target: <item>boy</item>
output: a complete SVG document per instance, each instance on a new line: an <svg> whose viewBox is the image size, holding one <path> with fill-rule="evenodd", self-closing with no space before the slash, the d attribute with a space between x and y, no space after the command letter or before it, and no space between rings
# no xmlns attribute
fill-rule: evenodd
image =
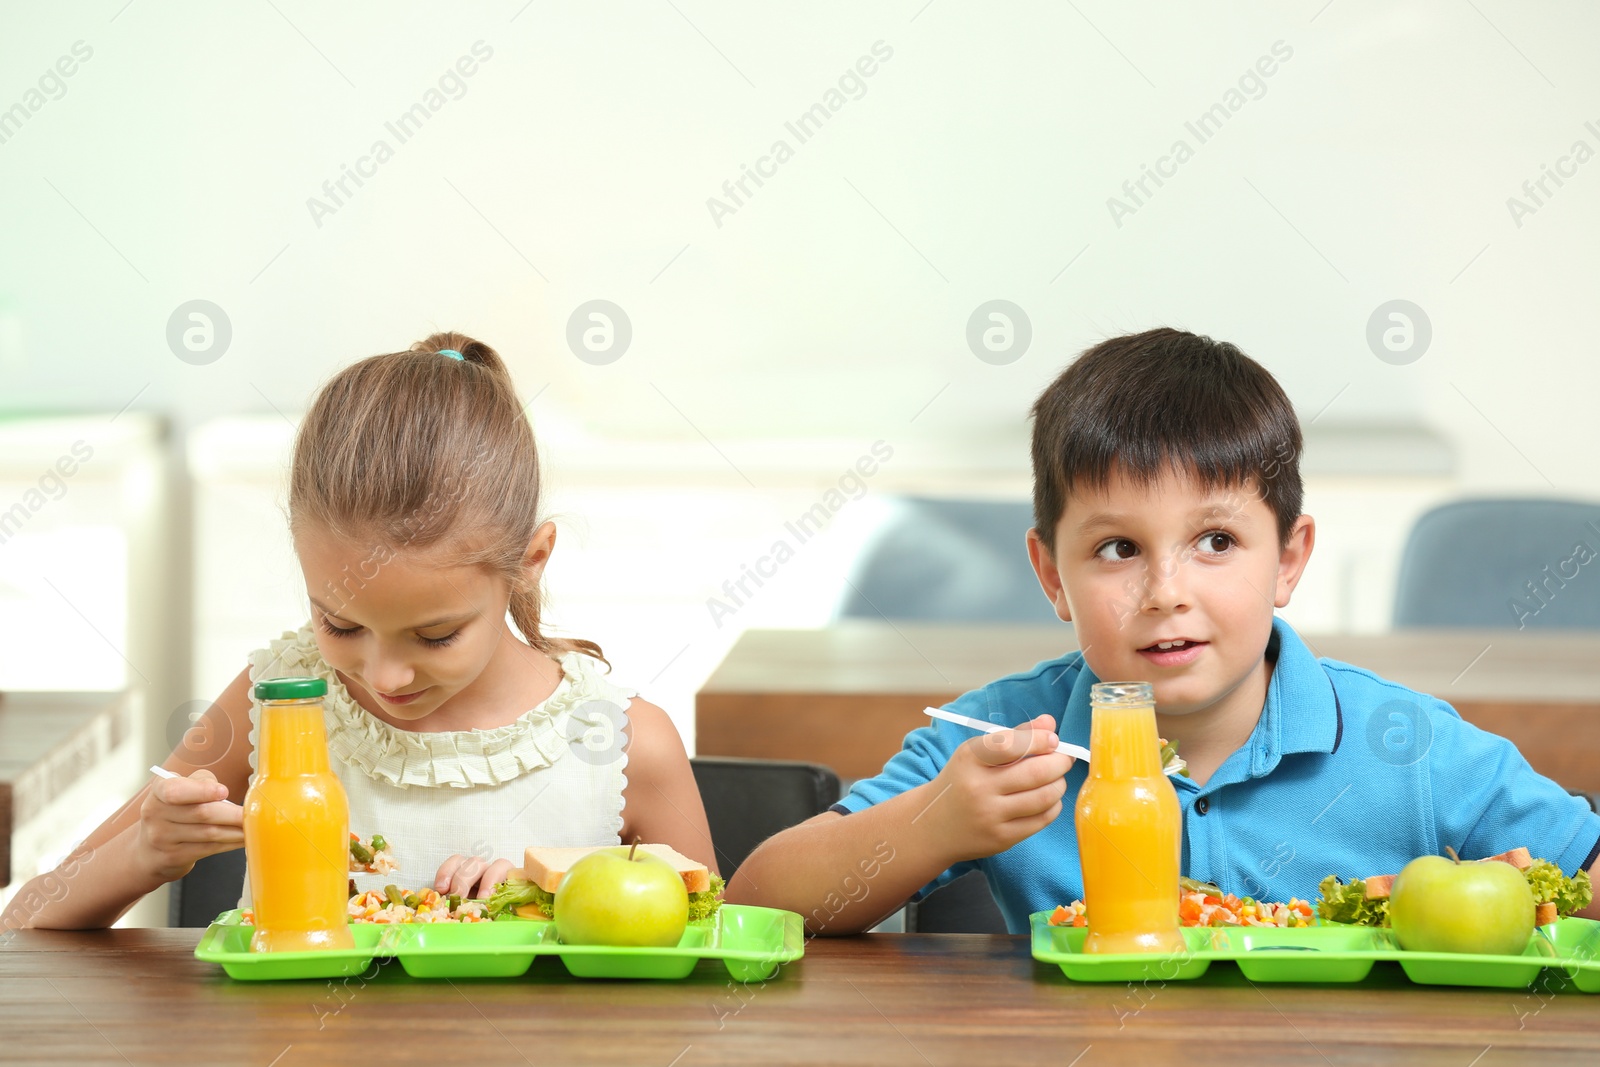
<svg viewBox="0 0 1600 1067"><path fill-rule="evenodd" d="M1271 374L1231 345L1169 328L1109 340L1087 351L1046 389L1032 409L1035 527L1026 535L1030 560L1060 619L1073 623L1082 649L962 695L950 709L1016 729L983 736L943 722L914 730L878 776L858 782L834 809L769 839L737 870L727 897L801 912L813 933L842 934L867 929L905 903L974 868L983 871L1012 933L1025 932L1029 915L1083 896L1072 807L1087 770L1054 750L1058 737L1088 746L1090 685L1099 680L1147 680L1154 685L1159 733L1178 744L1191 776L1172 778L1184 815L1182 871L1231 892L1268 900L1315 898L1320 879L1397 873L1412 858L1454 848L1465 858L1482 858L1522 845L1570 875L1583 868L1600 877L1600 814L1530 768L1511 743L1463 722L1449 705L1349 665L1317 658L1273 609L1286 606L1313 549L1315 523L1301 512L1300 432L1292 407Z"/></svg>

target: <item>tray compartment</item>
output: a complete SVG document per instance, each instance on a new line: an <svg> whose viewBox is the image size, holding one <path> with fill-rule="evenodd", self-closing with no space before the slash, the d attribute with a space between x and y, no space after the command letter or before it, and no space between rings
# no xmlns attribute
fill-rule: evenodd
<svg viewBox="0 0 1600 1067"><path fill-rule="evenodd" d="M1038 913L1033 918L1033 957L1044 962L1058 964L1069 979L1084 982L1159 982L1194 979L1206 973L1214 956L1217 931L1210 928L1183 928L1186 950L1181 953L1126 954L1090 954L1083 951L1087 927L1051 927L1046 920L1046 913Z"/></svg>

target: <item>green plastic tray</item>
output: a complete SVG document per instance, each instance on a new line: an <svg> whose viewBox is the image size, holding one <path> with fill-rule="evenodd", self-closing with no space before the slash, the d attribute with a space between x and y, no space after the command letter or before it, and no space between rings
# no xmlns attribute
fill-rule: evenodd
<svg viewBox="0 0 1600 1067"><path fill-rule="evenodd" d="M281 953L251 953L248 948L254 927L240 923L239 911L223 912L208 928L194 951L197 959L220 964L231 978L243 980L262 980L349 977L367 972L374 958L393 956L399 941L401 927L370 924L351 924L350 929L355 942L355 948Z"/></svg>
<svg viewBox="0 0 1600 1067"><path fill-rule="evenodd" d="M1400 948L1388 929L1332 924L1290 929L1254 927L1184 928L1187 951L1173 954L1085 954L1082 949L1088 931L1082 927L1054 927L1048 924L1049 911L1031 914L1033 958L1059 966L1070 980L1085 982L1135 982L1185 980L1201 977L1215 960L1235 964L1248 980L1266 982L1353 983L1365 979L1376 962L1397 961L1410 979L1420 984L1512 988L1528 987L1547 968L1558 969L1583 992L1600 992L1600 922L1572 917L1536 930L1523 954L1510 956L1408 952Z"/></svg>
<svg viewBox="0 0 1600 1067"><path fill-rule="evenodd" d="M511 918L479 924L351 924L354 949L265 954L248 951L253 927L241 923L238 910L223 913L208 928L195 950L196 958L221 965L228 976L242 981L344 977L367 972L375 958L396 958L410 976L422 978L473 978L518 977L527 972L538 955L559 955L568 972L578 977L678 979L688 976L702 959L719 959L737 982L761 981L773 976L781 964L802 958L804 946L803 919L795 913L760 907L724 904L711 921L690 925L677 947L645 948L565 945L559 941L553 922Z"/></svg>

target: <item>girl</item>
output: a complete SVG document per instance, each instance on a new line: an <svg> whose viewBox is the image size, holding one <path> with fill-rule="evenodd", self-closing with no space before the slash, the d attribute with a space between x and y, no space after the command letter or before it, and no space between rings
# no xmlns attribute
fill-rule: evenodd
<svg viewBox="0 0 1600 1067"><path fill-rule="evenodd" d="M600 647L588 641L554 639L541 631L539 581L556 541L554 524L538 519L539 474L534 439L508 371L491 347L460 334L444 332L397 353L370 357L340 372L321 390L298 432L290 477L288 521L313 612L309 624L259 650L186 737L233 739L220 755L180 745L165 763L182 778L155 780L53 871L18 892L15 901L33 900L32 914L4 916L8 926L87 928L109 926L144 894L187 873L200 858L243 846L241 802L253 772L260 709L250 694L255 680L278 676L320 676L328 682L325 716L331 762L349 797L352 833L384 836L398 868L377 881L485 898L529 845L611 845L635 837L667 844L717 870L705 814L680 738L665 713L602 675Z"/></svg>

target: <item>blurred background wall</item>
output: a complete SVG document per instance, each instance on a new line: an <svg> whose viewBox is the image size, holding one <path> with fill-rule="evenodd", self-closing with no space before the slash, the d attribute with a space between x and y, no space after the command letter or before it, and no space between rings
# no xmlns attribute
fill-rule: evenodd
<svg viewBox="0 0 1600 1067"><path fill-rule="evenodd" d="M1384 630L1401 543L1416 514L1444 498L1465 494L1600 496L1591 414L1600 374L1591 346L1600 192L1600 79L1591 54L1600 16L1590 4L1326 2L1151 5L929 2L779 6L706 2L411 4L106 2L6 6L0 36L0 511L0 688L141 688L152 755L242 667L247 652L307 619L303 585L283 531L282 475L295 422L321 381L346 363L450 327L489 341L510 360L543 448L560 541L548 578L556 626L601 641L622 677L668 708L692 746L692 694L744 627L820 626L834 616L854 562L907 496L1026 500L1028 404L1073 355L1104 337L1167 323L1235 342L1279 377L1307 427L1308 508L1322 525L1313 567L1286 616L1307 630ZM731 615L709 604L876 445L890 455L845 492L828 525Z"/></svg>

